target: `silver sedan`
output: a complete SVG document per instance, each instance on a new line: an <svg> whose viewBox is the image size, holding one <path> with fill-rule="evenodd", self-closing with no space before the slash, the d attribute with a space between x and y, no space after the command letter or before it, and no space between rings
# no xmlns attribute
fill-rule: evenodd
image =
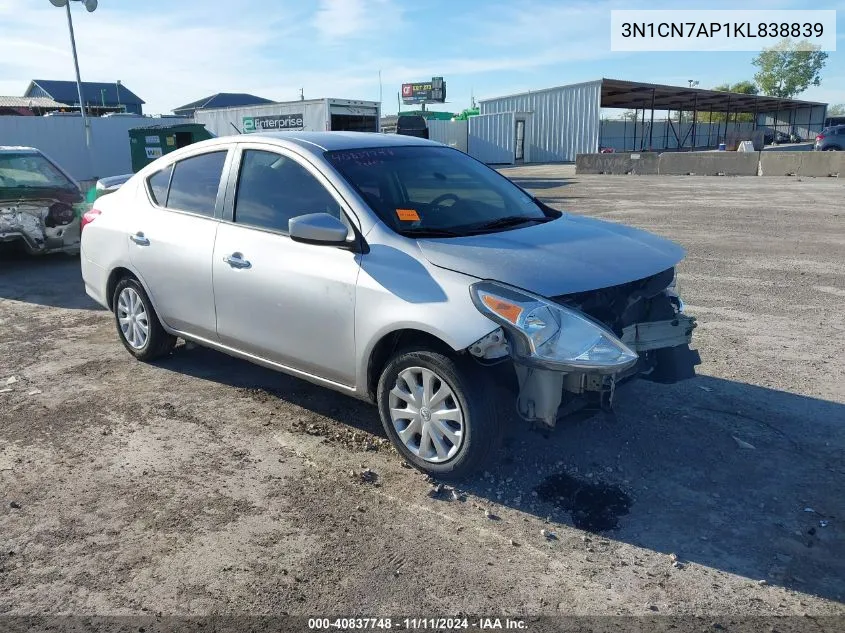
<svg viewBox="0 0 845 633"><path fill-rule="evenodd" d="M560 414L584 406L611 407L617 383L637 376L668 383L693 376L699 355L689 347L695 319L685 314L675 283L675 265L684 257L680 246L647 232L553 210L487 166L456 150L426 140L394 135L284 132L212 139L175 151L149 165L112 193L99 199L82 220L81 263L87 294L114 313L118 336L131 355L145 362L170 354L178 337L377 403L385 431L405 459L418 468L438 476L462 477L493 459L503 423L494 402L508 392L522 418L553 426Z"/></svg>

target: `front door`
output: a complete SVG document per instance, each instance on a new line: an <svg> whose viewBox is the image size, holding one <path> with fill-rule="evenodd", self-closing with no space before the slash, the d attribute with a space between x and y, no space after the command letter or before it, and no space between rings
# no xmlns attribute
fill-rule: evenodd
<svg viewBox="0 0 845 633"><path fill-rule="evenodd" d="M160 318L171 328L205 338L216 339L211 262L218 222L215 215L222 174L227 152L218 150L185 158L152 175L145 184L152 202L134 210L128 238L130 259L147 287Z"/></svg>
<svg viewBox="0 0 845 633"><path fill-rule="evenodd" d="M213 259L214 291L219 341L225 345L306 373L348 386L355 384L355 352L354 329L355 291L361 258L350 250L338 247L295 242L288 235L288 219L304 214L328 212L348 222L339 199L327 189L324 177L292 155L277 149L261 149L247 145L240 155L238 178L229 222L224 220L217 233Z"/></svg>
<svg viewBox="0 0 845 633"><path fill-rule="evenodd" d="M515 160L518 162L524 161L525 129L525 119L517 119L515 122Z"/></svg>

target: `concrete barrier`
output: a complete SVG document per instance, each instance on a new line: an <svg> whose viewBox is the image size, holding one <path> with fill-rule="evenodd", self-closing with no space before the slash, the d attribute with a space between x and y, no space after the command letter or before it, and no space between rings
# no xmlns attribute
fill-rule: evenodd
<svg viewBox="0 0 845 633"><path fill-rule="evenodd" d="M757 152L666 152L659 154L651 152L636 153L580 154L576 156L576 174L645 175L658 175L790 176L825 177L845 175L845 152L779 151Z"/></svg>
<svg viewBox="0 0 845 633"><path fill-rule="evenodd" d="M643 152L641 153L613 153L577 154L576 159L576 174L599 174L622 175L628 174L639 175L654 175L658 174L659 155L655 153Z"/></svg>
<svg viewBox="0 0 845 633"><path fill-rule="evenodd" d="M845 152L812 152L769 151L760 153L760 171L762 176L801 176L814 177L845 176Z"/></svg>
<svg viewBox="0 0 845 633"><path fill-rule="evenodd" d="M659 175L714 175L737 176L758 176L759 152L668 152L660 154L658 170Z"/></svg>

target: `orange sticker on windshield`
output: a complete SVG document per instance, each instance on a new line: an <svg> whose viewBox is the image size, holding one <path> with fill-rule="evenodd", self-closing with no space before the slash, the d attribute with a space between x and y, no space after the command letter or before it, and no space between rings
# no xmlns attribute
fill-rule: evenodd
<svg viewBox="0 0 845 633"><path fill-rule="evenodd" d="M419 221L420 219L419 215L417 211L413 209L396 209L396 213L398 218L403 221Z"/></svg>

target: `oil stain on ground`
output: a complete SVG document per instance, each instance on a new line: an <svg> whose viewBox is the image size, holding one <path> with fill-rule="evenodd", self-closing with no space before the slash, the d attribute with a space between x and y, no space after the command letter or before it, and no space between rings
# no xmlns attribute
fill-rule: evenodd
<svg viewBox="0 0 845 633"><path fill-rule="evenodd" d="M630 497L617 486L584 481L563 473L548 476L536 489L539 499L556 505L569 512L574 524L577 528L592 532L598 532L617 528L619 517L628 514L631 502Z"/></svg>

